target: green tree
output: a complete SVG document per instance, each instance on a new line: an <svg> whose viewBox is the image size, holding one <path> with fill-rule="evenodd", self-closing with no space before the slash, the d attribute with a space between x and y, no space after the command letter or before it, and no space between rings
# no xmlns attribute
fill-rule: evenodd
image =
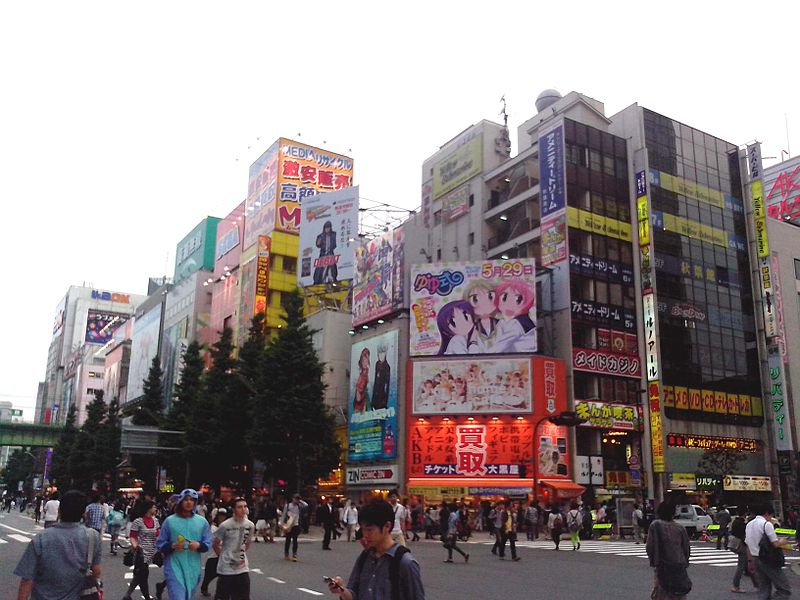
<svg viewBox="0 0 800 600"><path fill-rule="evenodd" d="M31 478L34 473L35 464L34 459L30 452L30 448L15 449L9 457L6 465L3 470L2 475L8 489L15 493L18 488L18 482L23 482L25 490L29 490L32 482Z"/></svg>
<svg viewBox="0 0 800 600"><path fill-rule="evenodd" d="M256 395L253 410L253 425L247 437L253 456L265 463L267 470L273 477L287 480L291 489L300 490L302 486L327 474L339 464L340 446L334 435L334 417L324 402L323 364L319 361L312 342L313 332L308 327L302 313L303 304L301 294L296 290L286 297L286 326L280 329L275 339L267 346L262 365L261 386Z"/></svg>
<svg viewBox="0 0 800 600"><path fill-rule="evenodd" d="M159 426L163 417L163 372L161 368L159 356L155 356L152 361L148 376L144 381L143 388L143 397L139 404L134 408L132 422L136 426Z"/></svg>
<svg viewBox="0 0 800 600"><path fill-rule="evenodd" d="M58 441L53 450L50 471L50 477L61 489L69 489L74 486L74 477L70 467L72 460L72 455L78 431L76 424L77 415L75 406L73 403L68 410L65 427L60 436Z"/></svg>
<svg viewBox="0 0 800 600"><path fill-rule="evenodd" d="M724 490L723 482L725 475L735 474L740 463L746 460L746 456L743 452L732 449L724 448L710 448L705 451L698 462L697 471L699 473L711 475L718 481L716 488L716 496L717 503L721 502Z"/></svg>
<svg viewBox="0 0 800 600"><path fill-rule="evenodd" d="M97 450L98 470L96 474L97 480L106 480L112 489L116 489L116 478L117 466L121 460L120 442L121 438L121 427L120 408L118 399L115 397L107 406L105 418L101 423L97 433Z"/></svg>
<svg viewBox="0 0 800 600"><path fill-rule="evenodd" d="M102 435L103 423L107 417L107 407L105 403L103 390L96 390L94 398L86 408L87 418L77 433L70 458L70 469L74 486L78 489L88 491L96 482L101 488L105 479L105 469L108 450Z"/></svg>

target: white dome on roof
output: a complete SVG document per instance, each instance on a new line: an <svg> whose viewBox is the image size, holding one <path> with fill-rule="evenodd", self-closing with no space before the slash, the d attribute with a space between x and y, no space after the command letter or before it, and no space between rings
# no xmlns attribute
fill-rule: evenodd
<svg viewBox="0 0 800 600"><path fill-rule="evenodd" d="M540 93L536 100L535 105L538 112L542 111L562 98L562 96L556 89L547 89Z"/></svg>

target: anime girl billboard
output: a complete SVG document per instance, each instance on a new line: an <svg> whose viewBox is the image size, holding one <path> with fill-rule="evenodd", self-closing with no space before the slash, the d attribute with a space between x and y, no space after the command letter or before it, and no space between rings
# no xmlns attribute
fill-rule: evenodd
<svg viewBox="0 0 800 600"><path fill-rule="evenodd" d="M353 344L351 351L351 361L349 395L348 401L349 415L348 457L350 461L396 458L397 454L398 330L393 330Z"/></svg>
<svg viewBox="0 0 800 600"><path fill-rule="evenodd" d="M512 353L533 353L537 351L535 263L532 258L464 263L419 264L412 266L410 352L411 356L441 355L466 355Z"/></svg>

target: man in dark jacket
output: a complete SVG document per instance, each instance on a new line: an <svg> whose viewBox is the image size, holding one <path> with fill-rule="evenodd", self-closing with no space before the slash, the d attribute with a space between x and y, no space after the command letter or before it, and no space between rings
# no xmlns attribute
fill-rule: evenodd
<svg viewBox="0 0 800 600"><path fill-rule="evenodd" d="M377 348L378 359L375 364L375 374L372 397L372 409L388 408L390 374L391 369L389 364L386 359L387 349L384 345Z"/></svg>
<svg viewBox="0 0 800 600"><path fill-rule="evenodd" d="M331 497L328 497L324 503L319 508L319 520L324 529L324 535L322 545L323 550L331 550L330 543L334 527L338 518L338 511L334 505Z"/></svg>

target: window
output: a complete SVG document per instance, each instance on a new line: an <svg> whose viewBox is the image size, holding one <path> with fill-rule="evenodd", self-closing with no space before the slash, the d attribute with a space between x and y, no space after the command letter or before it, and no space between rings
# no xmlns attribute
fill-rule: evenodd
<svg viewBox="0 0 800 600"><path fill-rule="evenodd" d="M468 202L470 207L474 206L474 194L470 194L469 196L469 200Z"/></svg>
<svg viewBox="0 0 800 600"><path fill-rule="evenodd" d="M90 372L92 371L88 372L88 378L99 379L103 379L103 373L97 372Z"/></svg>
<svg viewBox="0 0 800 600"><path fill-rule="evenodd" d="M468 241L469 245L473 245L474 243L474 232L470 232L468 235Z"/></svg>
<svg viewBox="0 0 800 600"><path fill-rule="evenodd" d="M589 152L590 170L597 172L602 172L602 158L600 152L595 150L590 149Z"/></svg>
<svg viewBox="0 0 800 600"><path fill-rule="evenodd" d="M441 260L441 248L437 248L436 255L437 253L437 260Z"/></svg>
<svg viewBox="0 0 800 600"><path fill-rule="evenodd" d="M794 261L795 275L797 280L800 280L800 259L794 259Z"/></svg>
<svg viewBox="0 0 800 600"><path fill-rule="evenodd" d="M441 211L437 211L435 212L434 213L434 225L440 225L442 221L441 220Z"/></svg>
<svg viewBox="0 0 800 600"><path fill-rule="evenodd" d="M290 257L284 257L282 262L283 264L283 271L287 273L296 273L297 267L297 259Z"/></svg>

